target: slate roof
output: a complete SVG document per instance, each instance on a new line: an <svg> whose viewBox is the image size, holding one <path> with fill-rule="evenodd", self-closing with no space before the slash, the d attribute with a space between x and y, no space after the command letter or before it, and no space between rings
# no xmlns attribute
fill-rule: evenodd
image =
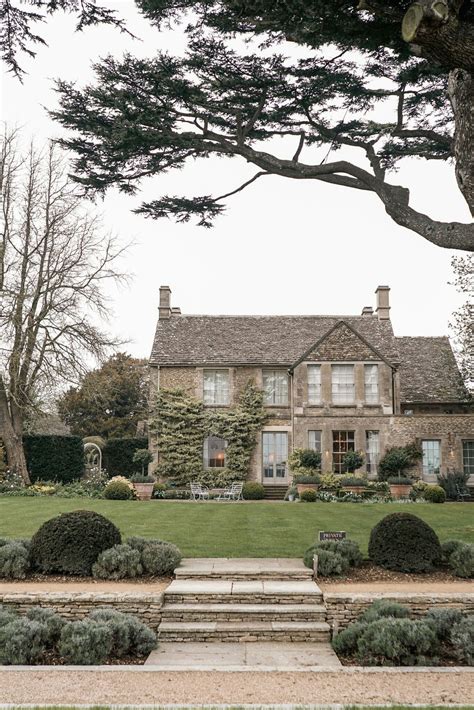
<svg viewBox="0 0 474 710"><path fill-rule="evenodd" d="M391 363L399 363L398 350L390 321L380 321L374 316L232 316L177 315L158 321L150 362L153 365L276 365L289 367L299 359L304 352L310 348L339 322L345 321L362 336Z"/></svg>
<svg viewBox="0 0 474 710"><path fill-rule="evenodd" d="M467 401L469 397L459 372L448 337L397 337L396 341L400 352L400 367L401 401L406 403L415 402L450 402Z"/></svg>

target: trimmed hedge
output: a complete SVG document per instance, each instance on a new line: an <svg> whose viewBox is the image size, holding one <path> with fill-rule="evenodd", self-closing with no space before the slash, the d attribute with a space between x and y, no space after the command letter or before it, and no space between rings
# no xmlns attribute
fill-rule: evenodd
<svg viewBox="0 0 474 710"><path fill-rule="evenodd" d="M244 500L259 500L264 498L265 494L265 489L263 485L257 482L253 481L247 481L243 485L242 493Z"/></svg>
<svg viewBox="0 0 474 710"><path fill-rule="evenodd" d="M388 515L376 524L370 534L368 550L370 559L377 565L392 570L406 572L428 572L441 563L442 555L440 543L435 532L426 522L414 515L402 512Z"/></svg>
<svg viewBox="0 0 474 710"><path fill-rule="evenodd" d="M75 436L49 435L24 435L23 441L27 467L32 483L41 480L55 481L66 483L79 479L83 475L84 467L84 450L82 438Z"/></svg>
<svg viewBox="0 0 474 710"><path fill-rule="evenodd" d="M148 439L145 437L130 437L128 438L112 438L108 440L104 452L104 466L109 476L123 475L129 478L136 473L141 473L142 467L140 463L132 461L136 451L142 449L148 449Z"/></svg>
<svg viewBox="0 0 474 710"><path fill-rule="evenodd" d="M95 512L84 510L79 510L57 516L44 523L34 535L31 542L30 555L33 565L41 571L47 573L62 573L76 575L90 575L92 571L92 566L103 551L121 543L121 536L117 527L105 517Z"/></svg>

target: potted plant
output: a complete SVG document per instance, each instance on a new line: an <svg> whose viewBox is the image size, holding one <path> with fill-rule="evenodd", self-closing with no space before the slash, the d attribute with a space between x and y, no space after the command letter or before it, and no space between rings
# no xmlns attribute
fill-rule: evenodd
<svg viewBox="0 0 474 710"><path fill-rule="evenodd" d="M152 496L154 488L155 482L154 477L147 475L135 474L130 479L137 497L140 500L150 500Z"/></svg>
<svg viewBox="0 0 474 710"><path fill-rule="evenodd" d="M341 482L343 491L348 492L354 493L359 495L365 492L368 484L366 479L358 477L352 476L342 478Z"/></svg>
<svg viewBox="0 0 474 710"><path fill-rule="evenodd" d="M319 472L321 464L321 454L311 449L295 449L290 456L289 461L290 468L293 473L293 485L296 485L299 496L302 491L310 489L317 491L320 480Z"/></svg>
<svg viewBox="0 0 474 710"><path fill-rule="evenodd" d="M293 502L298 496L298 491L296 486L290 486L288 490L285 497L288 501Z"/></svg>
<svg viewBox="0 0 474 710"><path fill-rule="evenodd" d="M296 486L297 492L300 497L301 493L306 490L312 490L317 491L320 483L320 476L316 475L308 475L298 474L294 476L293 481Z"/></svg>
<svg viewBox="0 0 474 710"><path fill-rule="evenodd" d="M397 499L408 498L412 489L412 485L413 483L412 479L400 475L388 478L388 482L390 489L390 493L392 498Z"/></svg>

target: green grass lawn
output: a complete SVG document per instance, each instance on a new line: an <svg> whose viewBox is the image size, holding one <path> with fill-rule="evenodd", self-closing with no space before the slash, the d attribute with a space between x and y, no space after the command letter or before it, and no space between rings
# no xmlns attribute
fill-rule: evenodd
<svg viewBox="0 0 474 710"><path fill-rule="evenodd" d="M344 530L366 550L371 528L385 515L398 511L406 511L420 516L434 528L442 541L451 538L474 542L474 505L470 503L422 504L411 505L403 504L293 503L259 501L244 503L162 501L139 502L135 501L114 501L87 499L65 499L41 497L0 497L0 537L30 537L44 521L58 514L78 509L94 510L111 519L120 529L124 536L137 535L160 538L177 544L185 556L234 557L286 557L299 556L315 539L319 530Z"/></svg>

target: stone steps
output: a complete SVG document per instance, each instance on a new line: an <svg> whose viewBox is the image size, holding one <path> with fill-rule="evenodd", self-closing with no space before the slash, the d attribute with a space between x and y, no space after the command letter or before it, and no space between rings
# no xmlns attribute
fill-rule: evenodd
<svg viewBox="0 0 474 710"><path fill-rule="evenodd" d="M324 621L326 617L326 609L324 605L310 604L274 604L196 603L192 604L182 603L168 603L163 607L162 622L198 622L227 621L231 622L276 621Z"/></svg>
<svg viewBox="0 0 474 710"><path fill-rule="evenodd" d="M159 628L159 640L165 642L222 642L293 641L329 642L330 636L330 626L324 622L303 622L281 621L257 622L259 621L237 622L204 621L196 622L176 622L162 621Z"/></svg>
<svg viewBox="0 0 474 710"><path fill-rule="evenodd" d="M313 581L277 581L269 580L252 582L246 581L218 580L174 580L165 591L165 604L194 604L198 603L209 604L215 603L248 604L322 604L322 592Z"/></svg>
<svg viewBox="0 0 474 710"><path fill-rule="evenodd" d="M176 580L200 580L249 581L311 581L313 574L312 570L305 567L300 560L294 560L290 558L272 558L262 559L258 558L242 559L229 559L225 558L207 559L198 558L193 560L185 559L175 571Z"/></svg>

